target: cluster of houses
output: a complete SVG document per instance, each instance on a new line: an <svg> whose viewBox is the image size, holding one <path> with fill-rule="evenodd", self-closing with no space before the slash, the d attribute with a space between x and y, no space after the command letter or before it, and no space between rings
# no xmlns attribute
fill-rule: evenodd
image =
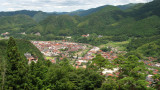
<svg viewBox="0 0 160 90"><path fill-rule="evenodd" d="M85 57L80 57L77 59L86 60L92 60L96 55L97 54L101 54L105 59L112 60L116 58L117 58L117 54L112 51L107 52L103 52L102 49L101 51L99 47L93 47L92 49L87 52L88 53L83 56Z"/></svg>
<svg viewBox="0 0 160 90"><path fill-rule="evenodd" d="M32 41L33 44L46 56L55 56L62 55L60 59L61 61L63 58L64 57L69 57L69 53L72 52L78 52L79 50L83 50L87 49L87 46L83 44L76 43L70 42L66 42L58 41L60 42L52 41ZM116 50L111 49L111 51L105 52L104 52L98 47L94 47L88 51L83 57L74 56L72 57L75 62L74 64L73 62L73 66L77 68L87 68L88 61L89 62L93 63L92 62L91 60L96 57L96 54L100 54L106 59L107 59L112 62L117 56ZM119 68L117 67L118 68L108 69L104 69L101 74L106 76L107 77L111 76L112 77L118 77L120 73L119 72ZM156 60L156 58L150 57L149 56L148 61L142 61L146 64L152 66L160 67L160 63L154 63L152 62ZM26 53L25 55L29 61L30 64L31 62L32 61L37 62L38 60L37 58L33 57L30 53ZM153 82L153 80L152 76L154 75L149 75L146 77L146 81L147 81L151 84L149 84L150 86ZM153 71L153 74L159 74L159 71L157 69L149 68L149 69ZM49 60L53 63L56 63L56 58Z"/></svg>
<svg viewBox="0 0 160 90"><path fill-rule="evenodd" d="M98 47L94 47L88 51L84 56L85 57L78 57L79 60L92 60L95 56L95 54L101 49Z"/></svg>
<svg viewBox="0 0 160 90"><path fill-rule="evenodd" d="M55 41L31 41L41 52L42 53L46 56L52 57L57 56L66 57L70 57L71 52L77 52L81 50L84 50L84 52L87 47L85 44L75 43L71 42ZM109 52L105 52L101 51L99 47L94 47L91 49L82 57L72 56L74 57L72 58L76 60L74 65L76 68L83 67L81 68L86 68L86 66L87 68L86 63L89 61L93 59L96 55L96 54L100 54L105 58L111 60L115 59L116 57L117 59L117 55L112 51ZM56 63L56 60L55 59L50 61L53 63Z"/></svg>
<svg viewBox="0 0 160 90"><path fill-rule="evenodd" d="M91 35L89 34L85 35L82 35L82 37L89 37Z"/></svg>
<svg viewBox="0 0 160 90"><path fill-rule="evenodd" d="M154 81L153 76L156 74L160 74L159 71L159 70L151 68L147 68L152 71L153 71L153 74L148 74L146 78L146 81L149 83L148 86L149 87L153 85L154 85L155 82Z"/></svg>
<svg viewBox="0 0 160 90"><path fill-rule="evenodd" d="M79 50L83 50L86 49L86 45L78 44L79 43L65 42L58 41L60 42L52 41L32 41L33 44L46 56L55 56L62 55L68 57L69 57L69 56L71 52L75 52Z"/></svg>
<svg viewBox="0 0 160 90"><path fill-rule="evenodd" d="M157 58L149 57L148 56L148 60L144 60L143 62L147 65L156 67L160 67L160 63L156 62L153 61L157 60Z"/></svg>
<svg viewBox="0 0 160 90"><path fill-rule="evenodd" d="M159 70L152 68L147 68L152 71L153 74L148 74L146 78L146 81L149 82L148 87L149 87L153 85L154 85L153 75L154 76L156 74L160 74L159 71ZM149 66L156 67L160 67L160 63L156 62L153 62L157 60L157 58L152 57L148 57L148 60L144 60L143 62L145 62L143 63Z"/></svg>
<svg viewBox="0 0 160 90"><path fill-rule="evenodd" d="M112 51L107 52L103 52L102 49L101 51L99 47L94 47L88 51L84 56L85 57L78 57L78 60L76 61L74 66L77 68L82 67L82 68L86 68L86 63L87 65L88 61L91 61L94 57L95 59L96 54L100 54L106 59L110 60L110 61L115 59L116 57L117 59L117 54Z"/></svg>

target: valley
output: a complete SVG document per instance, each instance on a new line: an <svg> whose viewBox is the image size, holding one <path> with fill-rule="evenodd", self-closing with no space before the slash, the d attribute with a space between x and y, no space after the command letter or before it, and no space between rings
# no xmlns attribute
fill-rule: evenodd
<svg viewBox="0 0 160 90"><path fill-rule="evenodd" d="M76 64L80 61L81 62L85 62L85 64L90 61L94 58L95 58L97 54L101 54L104 58L109 60L113 60L118 57L118 53L119 53L115 48L111 48L111 51L108 51L104 52L98 47L87 44L79 43L70 42L58 41L31 41L33 44L34 45L39 49L44 56L46 60L50 60L52 62L56 63L57 60L63 60L65 58L69 58L71 60L72 64L78 66L78 67L82 64Z"/></svg>
<svg viewBox="0 0 160 90"><path fill-rule="evenodd" d="M144 3L132 3L124 5L106 5L86 10L78 10L70 12L50 12L26 10L12 11L5 11L0 12L0 90L160 90L160 10L160 0L154 0ZM71 1L67 2L61 1L60 5L64 5L66 10L66 4L79 6L80 3ZM56 3L51 0L47 1L36 0L32 0L32 3L38 2L38 5L47 2L44 6L47 4ZM53 6L47 5L46 9ZM84 3L82 4L89 5Z"/></svg>

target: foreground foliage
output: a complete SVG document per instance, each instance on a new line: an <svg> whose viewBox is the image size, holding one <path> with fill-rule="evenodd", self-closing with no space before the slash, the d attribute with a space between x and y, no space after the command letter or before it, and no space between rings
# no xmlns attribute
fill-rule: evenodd
<svg viewBox="0 0 160 90"><path fill-rule="evenodd" d="M107 60L100 55L98 55L93 59L93 63L88 63L88 67L85 69L82 68L76 69L71 65L70 64L68 59L64 58L63 60L59 61L58 60L56 64L53 64L49 61L39 60L37 63L33 62L30 64L28 64L28 61L21 56L17 47L15 40L11 37L8 42L6 59L2 60L2 63L0 69L1 74L0 77L1 83L0 81L1 89L4 90L8 89L19 90L23 89L26 90L42 90L46 89L51 90L92 90L96 89L101 90L133 90L140 90L138 89L149 90L155 88L159 88L159 75L156 75L152 78L155 80L155 84L151 87L147 87L148 83L145 79L146 77L150 72L144 65L144 63L140 61L137 57L132 55L127 58L121 56L113 61L111 62ZM111 76L105 77L105 75L101 75L104 68L112 69L115 68L119 68L119 71L118 69L119 74L115 74L115 76Z"/></svg>

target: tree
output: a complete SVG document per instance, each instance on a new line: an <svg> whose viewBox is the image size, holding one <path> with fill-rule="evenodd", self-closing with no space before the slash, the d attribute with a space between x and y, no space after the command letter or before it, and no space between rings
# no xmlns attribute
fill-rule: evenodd
<svg viewBox="0 0 160 90"><path fill-rule="evenodd" d="M110 51L111 51L112 47L104 47L100 49L105 52Z"/></svg>
<svg viewBox="0 0 160 90"><path fill-rule="evenodd" d="M157 88L155 89L160 90L160 75L159 74L155 74L153 77L154 81L154 88Z"/></svg>
<svg viewBox="0 0 160 90"><path fill-rule="evenodd" d="M27 75L26 76L27 78L26 82L27 80L27 85L26 89L29 90L33 89L34 90L44 89L45 87L44 88L45 84L45 77L48 70L48 68L44 65L42 61L39 61L36 63L32 61L29 67L29 69Z"/></svg>
<svg viewBox="0 0 160 90"><path fill-rule="evenodd" d="M101 54L97 54L99 55L95 55L97 56L91 60L94 61L91 63L96 65L94 66L96 66L99 71L100 69L101 74L104 68L111 68L111 64L108 60L101 56Z"/></svg>
<svg viewBox="0 0 160 90"><path fill-rule="evenodd" d="M8 59L7 64L8 64L6 74L6 78L7 76L6 81L7 81L6 84L6 89L11 89L15 90L17 89L24 88L25 86L25 74L26 72L25 63L20 55L20 54L17 48L16 43L14 39L15 38L10 37L8 42L7 51L7 61Z"/></svg>
<svg viewBox="0 0 160 90"><path fill-rule="evenodd" d="M148 84L146 80L145 81L147 74L147 73L149 70L147 69L142 61L138 61L140 60L135 56L132 55L127 58L127 59L123 57L122 56L114 60L115 64L120 64L118 65L119 71L120 74L119 74L117 79L116 79L119 85L119 87L117 88L122 89L128 89L132 90L139 89L147 89L147 84Z"/></svg>

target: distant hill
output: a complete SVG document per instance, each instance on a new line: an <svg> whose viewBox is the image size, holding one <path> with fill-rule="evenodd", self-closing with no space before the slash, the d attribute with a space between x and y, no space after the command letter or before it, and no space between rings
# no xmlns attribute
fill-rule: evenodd
<svg viewBox="0 0 160 90"><path fill-rule="evenodd" d="M109 5L103 5L105 6L96 7L98 8L93 8L86 10L84 10L82 9L70 12L49 12L51 13L39 11L25 10L14 11L0 12L0 17L3 16L12 16L22 14L27 15L31 17L35 17L35 19L37 15L39 18L39 14L42 18L43 17L47 15L49 16L50 15L69 15L73 16L76 15L81 16L85 16L93 13ZM123 5L117 6L118 8L123 9L127 9L134 6L135 5L137 4L126 4L128 5Z"/></svg>
<svg viewBox="0 0 160 90"><path fill-rule="evenodd" d="M159 13L160 7L160 0L154 0L154 1L144 4L143 6L138 9L135 10L131 13L133 17L136 17L136 19L143 19L149 16L156 15L156 16L160 16L160 11Z"/></svg>
<svg viewBox="0 0 160 90"><path fill-rule="evenodd" d="M81 16L86 16L98 11L99 10L107 6L106 4L105 6L97 7L98 8L93 8L86 10L80 10L67 13L65 13L72 16L76 15Z"/></svg>
<svg viewBox="0 0 160 90"><path fill-rule="evenodd" d="M43 11L35 11L25 10L21 10L19 11L14 11L4 12L0 12L0 16L12 16L20 14L24 14L29 16L32 17L36 14L41 12Z"/></svg>
<svg viewBox="0 0 160 90"><path fill-rule="evenodd" d="M59 15L65 15L63 14L74 16L74 15L81 16L86 16L96 12L102 9L108 7L106 6L111 6L109 5L103 5L105 6L96 7L98 8L93 8L86 10L80 10L82 9L70 12L59 12L61 13L55 12L55 13ZM138 4L134 4L133 3L125 5L121 5L115 6L123 10L125 10L133 7L137 5Z"/></svg>
<svg viewBox="0 0 160 90"><path fill-rule="evenodd" d="M39 23L42 28L43 28L42 32L40 31L42 34L52 34L59 35L63 35L63 33L65 33L69 35L71 35L71 34L73 30L71 29L75 27L77 23L79 23L78 19L75 17L67 15L59 15L57 16L50 16L44 20ZM45 32L43 32L44 29Z"/></svg>
<svg viewBox="0 0 160 90"><path fill-rule="evenodd" d="M158 0L155 0L155 1L148 3L135 6L126 11L124 11L114 6L108 6L92 14L85 17L84 21L80 22L78 26L78 30L80 30L79 32L83 32L84 29L84 33L93 33L105 35L121 35L134 36L138 36L142 37L145 36L149 36L157 34L159 34L160 25L159 20L160 20L159 16L159 12L160 8L159 7L160 5Z"/></svg>
<svg viewBox="0 0 160 90"><path fill-rule="evenodd" d="M35 21L39 22L38 21L44 20L47 16L54 15L55 15L55 13L51 14L45 12L39 11L35 11L25 10L21 10L19 11L14 11L4 12L0 12L0 17L5 16L9 16L22 15L26 15L32 17Z"/></svg>
<svg viewBox="0 0 160 90"><path fill-rule="evenodd" d="M122 10L124 10L132 8L140 4L137 3L129 3L131 4L121 5L115 6L121 9Z"/></svg>
<svg viewBox="0 0 160 90"><path fill-rule="evenodd" d="M51 15L44 12L39 12L37 13L32 17L35 21L39 22L43 20L49 16Z"/></svg>
<svg viewBox="0 0 160 90"><path fill-rule="evenodd" d="M15 32L19 33L25 31L27 27L28 28L29 28L35 25L36 23L30 16L26 15L17 15L13 16L4 16L0 17L0 32L2 33L7 32L11 32L9 33Z"/></svg>
<svg viewBox="0 0 160 90"><path fill-rule="evenodd" d="M71 15L58 15L55 13L47 13L39 12L31 16L33 16L33 17L26 15L2 16L0 19L0 23L2 24L0 27L0 33L8 32L12 33L11 36L20 36L16 34L18 33L25 32L28 34L26 35L20 35L24 38L30 37L33 38L39 38L39 39L43 38L48 40L53 39L58 36L80 36L83 34L92 34L94 33L98 35L111 36L117 36L138 37L147 37L156 35L160 34L160 12L159 14L160 6L160 1L158 0L154 0L154 1L144 4L131 4L120 6L113 6L109 5L87 10L83 10L75 11L74 13L70 12ZM84 17L76 16L78 15L72 16L73 14L76 13L83 16ZM36 36L35 33L39 33L42 35L40 36ZM87 12L85 13L78 13L80 12Z"/></svg>

